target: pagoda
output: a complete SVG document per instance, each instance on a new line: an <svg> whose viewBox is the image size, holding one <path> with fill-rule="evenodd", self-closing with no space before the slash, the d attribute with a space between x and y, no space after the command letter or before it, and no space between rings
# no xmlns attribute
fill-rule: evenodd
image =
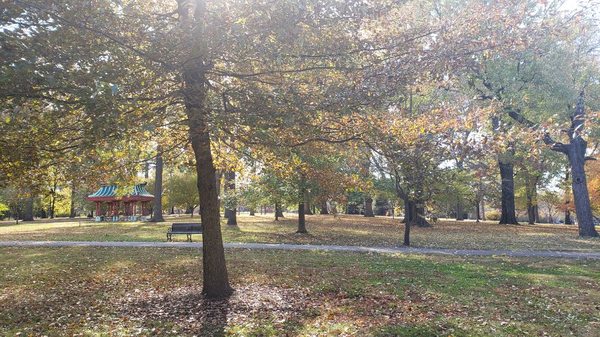
<svg viewBox="0 0 600 337"><path fill-rule="evenodd" d="M96 206L96 221L130 221L147 220L150 214L149 203L154 200L154 195L150 194L146 189L146 183L136 184L128 194L122 195L118 195L118 185L106 185L102 186L94 193L87 197L87 201L95 202ZM106 204L105 208L102 204Z"/></svg>

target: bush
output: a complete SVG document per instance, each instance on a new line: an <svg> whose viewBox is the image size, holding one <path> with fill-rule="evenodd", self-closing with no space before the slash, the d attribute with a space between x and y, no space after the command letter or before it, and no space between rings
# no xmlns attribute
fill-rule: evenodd
<svg viewBox="0 0 600 337"><path fill-rule="evenodd" d="M497 221L495 220L500 220L501 215L499 211L495 210L491 210L491 211L486 212L486 220L492 220Z"/></svg>

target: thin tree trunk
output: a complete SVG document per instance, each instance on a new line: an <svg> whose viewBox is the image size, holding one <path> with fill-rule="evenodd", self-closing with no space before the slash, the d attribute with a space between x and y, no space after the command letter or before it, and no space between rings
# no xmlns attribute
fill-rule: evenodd
<svg viewBox="0 0 600 337"><path fill-rule="evenodd" d="M481 219L481 218L480 201L477 201L475 205L476 211L476 222L479 223Z"/></svg>
<svg viewBox="0 0 600 337"><path fill-rule="evenodd" d="M572 225L573 223L573 219L572 221L570 210L567 209L565 212L564 219L565 217L564 222L565 224Z"/></svg>
<svg viewBox="0 0 600 337"><path fill-rule="evenodd" d="M425 211L424 204L421 202L415 202L415 215L414 224L418 226L419 227L428 227L432 225L427 221L427 220L425 216Z"/></svg>
<svg viewBox="0 0 600 337"><path fill-rule="evenodd" d="M528 218L528 223L532 225L539 221L539 215L537 209L537 184L540 177L530 175L526 173L525 179L526 191L527 206Z"/></svg>
<svg viewBox="0 0 600 337"><path fill-rule="evenodd" d="M75 183L73 180L71 183L70 208L69 217L70 218L75 218L76 214L75 203L75 198L76 192Z"/></svg>
<svg viewBox="0 0 600 337"><path fill-rule="evenodd" d="M484 221L486 220L485 209L485 202L483 198L481 201L481 210L482 220Z"/></svg>
<svg viewBox="0 0 600 337"><path fill-rule="evenodd" d="M149 161L146 161L144 167L144 177L145 179L149 179L150 163Z"/></svg>
<svg viewBox="0 0 600 337"><path fill-rule="evenodd" d="M305 188L304 195L304 204L305 214L308 215L313 215L313 213L311 210L310 196L308 191Z"/></svg>
<svg viewBox="0 0 600 337"><path fill-rule="evenodd" d="M54 180L53 187L51 190L51 199L49 212L50 214L50 218L53 219L55 218L55 208L56 198L57 182L58 181Z"/></svg>
<svg viewBox="0 0 600 337"><path fill-rule="evenodd" d="M225 174L225 184L226 194L230 196L235 193L235 179L236 175L234 171L226 171ZM232 226L237 226L237 221L236 210L235 208L231 209L227 207L224 211L225 218L227 218L227 225Z"/></svg>
<svg viewBox="0 0 600 337"><path fill-rule="evenodd" d="M304 198L306 190L306 179L303 174L300 175L299 190L299 196L300 201L298 205L298 226L297 233L307 233L306 227L305 216L305 207Z"/></svg>
<svg viewBox="0 0 600 337"><path fill-rule="evenodd" d="M516 217L515 204L514 177L514 167L512 163L499 161L499 165L501 176L502 183L501 184L502 193L501 206L501 213L500 224L518 224Z"/></svg>
<svg viewBox="0 0 600 337"><path fill-rule="evenodd" d="M405 212L404 221L405 227L403 241L403 246L410 246L410 231L411 227L416 219L416 206L415 202L404 199L405 207Z"/></svg>
<svg viewBox="0 0 600 337"><path fill-rule="evenodd" d="M369 196L368 195L365 199L364 203L365 207L364 216L367 217L373 217L375 216L373 212L373 199Z"/></svg>
<svg viewBox="0 0 600 337"><path fill-rule="evenodd" d="M208 81L205 75L208 63L205 57L207 53L205 27L206 3L201 0L183 0L178 2L180 25L184 34L183 43L189 47L191 55L182 54L181 64L184 66L181 72L184 82L183 94L188 122L190 139L195 156L201 220L203 227L203 254L202 258L203 268L203 292L207 298L221 298L228 297L233 291L229 283L220 224L220 214L216 175L211 149L209 117L210 110L207 106Z"/></svg>
<svg viewBox="0 0 600 337"><path fill-rule="evenodd" d="M158 145L157 148L155 175L154 190L153 213L151 221L154 222L164 222L162 206L163 182L163 167L164 165L162 155L162 146Z"/></svg>
<svg viewBox="0 0 600 337"><path fill-rule="evenodd" d="M282 210L282 206L279 202L275 203L275 212L276 220L278 220L280 218L284 218L284 215ZM266 210L265 213L266 215Z"/></svg>
<svg viewBox="0 0 600 337"><path fill-rule="evenodd" d="M220 170L216 170L215 177L216 190L218 196L217 205L220 213L221 205L221 201L219 196L221 196L221 178L223 174L222 173Z"/></svg>
<svg viewBox="0 0 600 337"><path fill-rule="evenodd" d="M329 214L328 208L327 205L327 201L322 201L321 204L320 214L323 215Z"/></svg>

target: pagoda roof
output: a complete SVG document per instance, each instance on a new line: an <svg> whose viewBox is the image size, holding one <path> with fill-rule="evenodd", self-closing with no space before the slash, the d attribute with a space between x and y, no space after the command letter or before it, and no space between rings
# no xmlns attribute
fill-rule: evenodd
<svg viewBox="0 0 600 337"><path fill-rule="evenodd" d="M126 195L122 196L117 195L118 185L105 185L100 187L94 194L88 195L87 199L91 201L114 201L118 200L129 201L148 201L154 199L154 195L150 194L146 189L146 183L138 184L133 186L130 193Z"/></svg>

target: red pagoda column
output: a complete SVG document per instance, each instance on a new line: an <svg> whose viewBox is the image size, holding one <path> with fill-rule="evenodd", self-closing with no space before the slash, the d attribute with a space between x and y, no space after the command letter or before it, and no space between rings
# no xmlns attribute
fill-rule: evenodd
<svg viewBox="0 0 600 337"><path fill-rule="evenodd" d="M101 212L101 203L98 201L95 202L96 206L96 216L100 216L102 215Z"/></svg>

